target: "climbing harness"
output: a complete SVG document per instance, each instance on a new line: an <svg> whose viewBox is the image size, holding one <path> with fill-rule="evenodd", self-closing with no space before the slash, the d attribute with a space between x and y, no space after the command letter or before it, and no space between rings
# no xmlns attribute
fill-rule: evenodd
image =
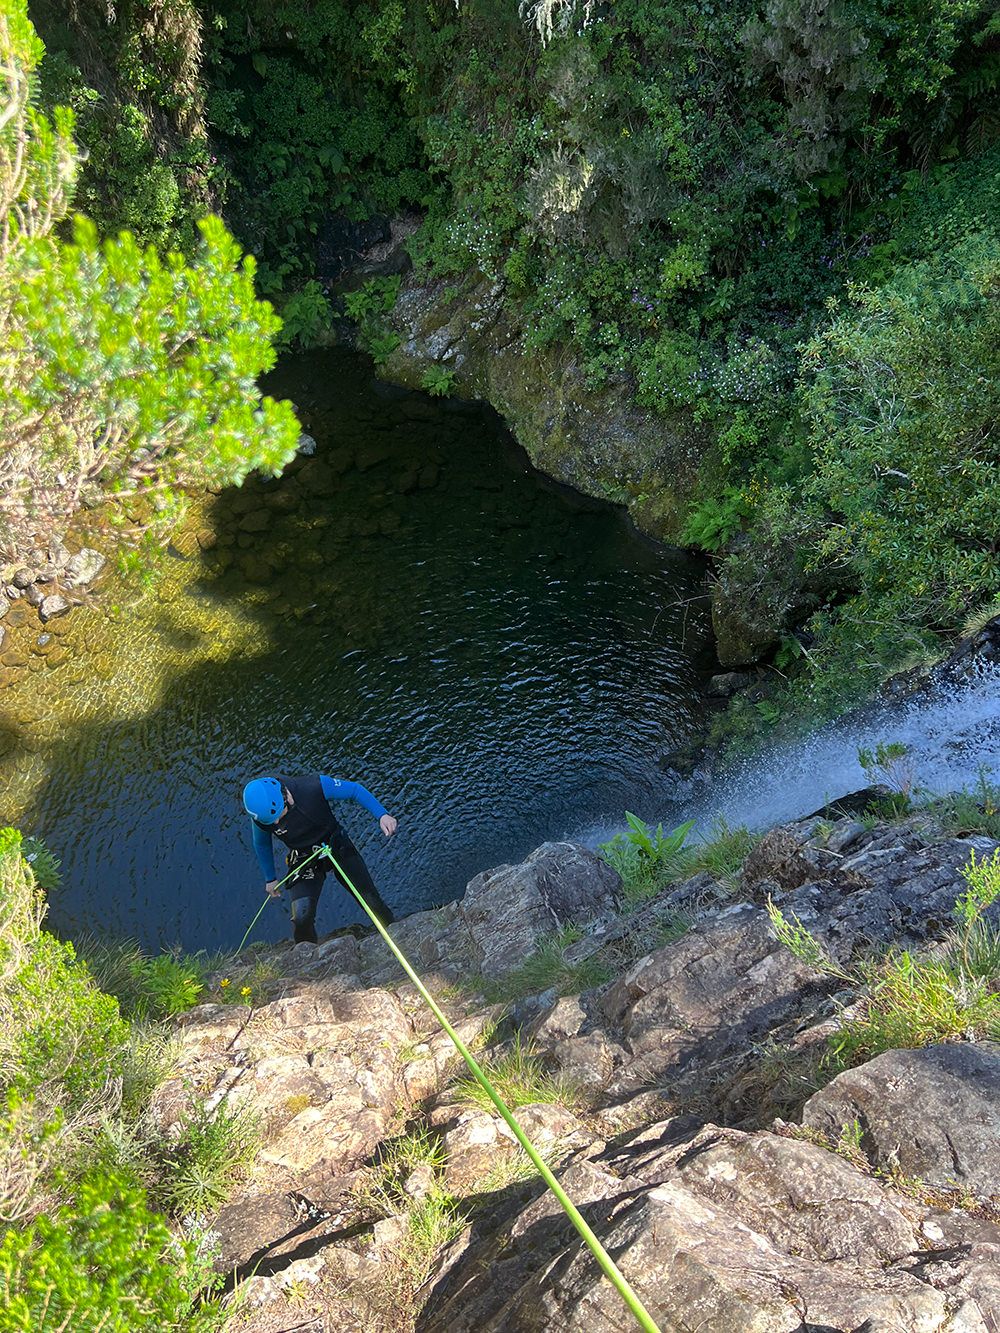
<svg viewBox="0 0 1000 1333"><path fill-rule="evenodd" d="M660 1329L641 1303L640 1299L548 1167L465 1044L459 1036L381 922L365 901L349 877L339 864L329 846L325 844L317 850L326 853L342 881L350 890L448 1035L469 1069L507 1124L587 1245L604 1273L616 1288L640 1326L647 1333L661 1333Z"/></svg>
<svg viewBox="0 0 1000 1333"><path fill-rule="evenodd" d="M291 879L297 877L303 867L329 849L324 845L314 849L311 854L295 864L290 872L276 884L274 888L279 888ZM275 895L271 893L267 893L257 913L254 917L235 952L237 954L241 952L249 936L268 903Z"/></svg>

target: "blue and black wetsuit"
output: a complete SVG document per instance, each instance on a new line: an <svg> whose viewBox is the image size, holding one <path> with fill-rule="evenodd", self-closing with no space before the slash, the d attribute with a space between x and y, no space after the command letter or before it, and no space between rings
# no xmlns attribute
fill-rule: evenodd
<svg viewBox="0 0 1000 1333"><path fill-rule="evenodd" d="M265 880L276 879L272 839L274 835L288 847L287 868L290 872L320 845L328 844L339 864L383 924L388 924L396 918L382 899L360 854L332 812L329 801L352 799L363 805L379 820L388 811L360 784L320 775L303 777L277 777L281 785L292 798L283 817L275 825L265 825L253 820L253 844ZM319 898L327 873L335 868L325 855L313 860L289 881L295 942L316 942L315 917Z"/></svg>

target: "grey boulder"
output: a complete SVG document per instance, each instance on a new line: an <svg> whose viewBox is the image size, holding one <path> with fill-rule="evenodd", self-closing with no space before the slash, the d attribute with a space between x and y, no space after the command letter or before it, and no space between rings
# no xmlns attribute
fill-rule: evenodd
<svg viewBox="0 0 1000 1333"><path fill-rule="evenodd" d="M1000 1189L1000 1044L985 1042L977 1044L955 1043L887 1052L859 1067L843 1072L805 1104L803 1122L837 1139L842 1127L857 1122L861 1133L861 1146L876 1167L898 1167L904 1174L941 1186L961 1186L987 1196Z"/></svg>

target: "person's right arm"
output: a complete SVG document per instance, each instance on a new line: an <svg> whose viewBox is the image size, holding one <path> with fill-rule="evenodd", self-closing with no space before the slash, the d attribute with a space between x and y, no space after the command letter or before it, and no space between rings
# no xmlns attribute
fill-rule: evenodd
<svg viewBox="0 0 1000 1333"><path fill-rule="evenodd" d="M253 845L262 872L266 882L266 891L273 896L277 896L277 881L275 868L272 838L270 834L251 821Z"/></svg>

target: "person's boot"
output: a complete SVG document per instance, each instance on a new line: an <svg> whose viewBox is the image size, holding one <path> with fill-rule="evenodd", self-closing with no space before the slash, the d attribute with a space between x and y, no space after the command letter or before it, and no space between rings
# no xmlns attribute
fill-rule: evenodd
<svg viewBox="0 0 1000 1333"><path fill-rule="evenodd" d="M307 942L313 944L317 944L317 937L314 920L309 920L302 922L295 922L293 930L293 939L294 943Z"/></svg>

